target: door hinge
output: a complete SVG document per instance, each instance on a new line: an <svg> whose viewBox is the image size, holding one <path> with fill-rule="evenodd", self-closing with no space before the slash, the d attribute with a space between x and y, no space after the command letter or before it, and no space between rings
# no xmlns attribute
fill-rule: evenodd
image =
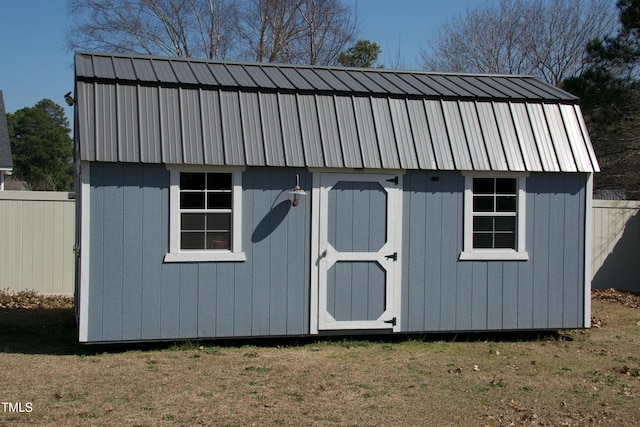
<svg viewBox="0 0 640 427"><path fill-rule="evenodd" d="M396 176L393 178L385 180L388 182L391 182L395 184L396 185L398 185L399 181L399 177L397 176Z"/></svg>
<svg viewBox="0 0 640 427"><path fill-rule="evenodd" d="M398 255L397 251L396 253L395 251L393 254L385 256L385 258L390 259L394 259L392 260L397 261Z"/></svg>
<svg viewBox="0 0 640 427"><path fill-rule="evenodd" d="M389 320L385 320L384 323L387 323L393 325L391 326L396 326L397 322L396 317L393 317L393 318Z"/></svg>

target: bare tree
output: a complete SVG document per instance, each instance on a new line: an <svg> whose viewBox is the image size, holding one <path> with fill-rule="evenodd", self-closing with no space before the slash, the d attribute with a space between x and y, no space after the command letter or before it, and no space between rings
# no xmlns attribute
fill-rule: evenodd
<svg viewBox="0 0 640 427"><path fill-rule="evenodd" d="M350 9L342 5L339 0L243 0L238 17L238 30L245 47L241 57L258 61L292 63L318 65L335 65L339 55L355 38L357 19Z"/></svg>
<svg viewBox="0 0 640 427"><path fill-rule="evenodd" d="M301 29L296 0L248 0L243 3L237 16L237 24L238 32L244 46L243 50L240 54L240 58L261 62L291 62L291 57L296 56L291 53L291 40L296 40L301 37Z"/></svg>
<svg viewBox="0 0 640 427"><path fill-rule="evenodd" d="M69 29L67 39L70 48L76 49L131 53L141 53L185 57L199 57L213 59L233 58L265 62L274 62L327 65L335 64L340 53L355 40L356 18L350 8L343 6L340 0L68 0L69 9L76 22Z"/></svg>
<svg viewBox="0 0 640 427"><path fill-rule="evenodd" d="M429 49L420 51L424 69L443 71L518 74L530 74L556 85L567 77L578 74L585 63L585 48L588 42L612 31L616 23L616 11L611 0L549 0L544 2L536 0L502 0L497 4L484 3L477 8L467 9L466 13L453 18L443 25L434 41L428 44Z"/></svg>
<svg viewBox="0 0 640 427"><path fill-rule="evenodd" d="M229 51L232 39L233 27L229 18L233 9L233 4L226 0L69 0L68 7L71 14L75 19L74 25L69 27L67 38L69 48L127 53L137 53L156 54L183 57L224 58Z"/></svg>
<svg viewBox="0 0 640 427"><path fill-rule="evenodd" d="M306 63L312 65L335 65L341 52L350 44L355 41L355 37L357 26L357 18L352 15L349 9L341 5L338 0L296 0L297 5L303 24L302 38L298 40L299 48L297 62Z"/></svg>

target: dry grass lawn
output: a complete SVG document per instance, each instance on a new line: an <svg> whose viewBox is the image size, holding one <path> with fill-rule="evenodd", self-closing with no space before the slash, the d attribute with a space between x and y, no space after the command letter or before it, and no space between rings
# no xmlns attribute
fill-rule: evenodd
<svg viewBox="0 0 640 427"><path fill-rule="evenodd" d="M0 307L0 403L0 425L239 425L454 425L475 426L542 425L639 425L640 413L640 308L621 304L619 297L613 301L597 298L593 301L593 315L598 326L586 331L563 331L547 336L525 335L485 335L404 337L391 340L373 339L286 341L180 343L149 347L84 347L76 344L72 309L35 304L29 309Z"/></svg>

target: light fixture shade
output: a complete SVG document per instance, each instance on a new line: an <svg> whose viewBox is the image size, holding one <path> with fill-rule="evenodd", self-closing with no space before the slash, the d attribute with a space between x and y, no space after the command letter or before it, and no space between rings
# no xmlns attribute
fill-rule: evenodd
<svg viewBox="0 0 640 427"><path fill-rule="evenodd" d="M287 191L287 194L290 194L298 196L307 196L308 194L306 191L298 187Z"/></svg>
<svg viewBox="0 0 640 427"><path fill-rule="evenodd" d="M296 175L296 184L294 188L287 191L286 190L286 194L293 195L292 206L297 206L299 203L299 197L302 196L307 196L308 193L301 188L299 184L299 175Z"/></svg>

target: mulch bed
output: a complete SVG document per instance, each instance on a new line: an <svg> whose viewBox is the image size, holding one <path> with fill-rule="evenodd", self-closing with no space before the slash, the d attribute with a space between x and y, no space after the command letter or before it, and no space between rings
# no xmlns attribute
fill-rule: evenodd
<svg viewBox="0 0 640 427"><path fill-rule="evenodd" d="M46 295L40 295L35 291L23 291L16 293L12 293L5 290L0 290L0 309L60 309L73 308L74 304L74 300L72 296Z"/></svg>
<svg viewBox="0 0 640 427"><path fill-rule="evenodd" d="M592 299L605 301L617 303L627 307L634 308L640 308L640 295L632 292L612 289L592 289Z"/></svg>

